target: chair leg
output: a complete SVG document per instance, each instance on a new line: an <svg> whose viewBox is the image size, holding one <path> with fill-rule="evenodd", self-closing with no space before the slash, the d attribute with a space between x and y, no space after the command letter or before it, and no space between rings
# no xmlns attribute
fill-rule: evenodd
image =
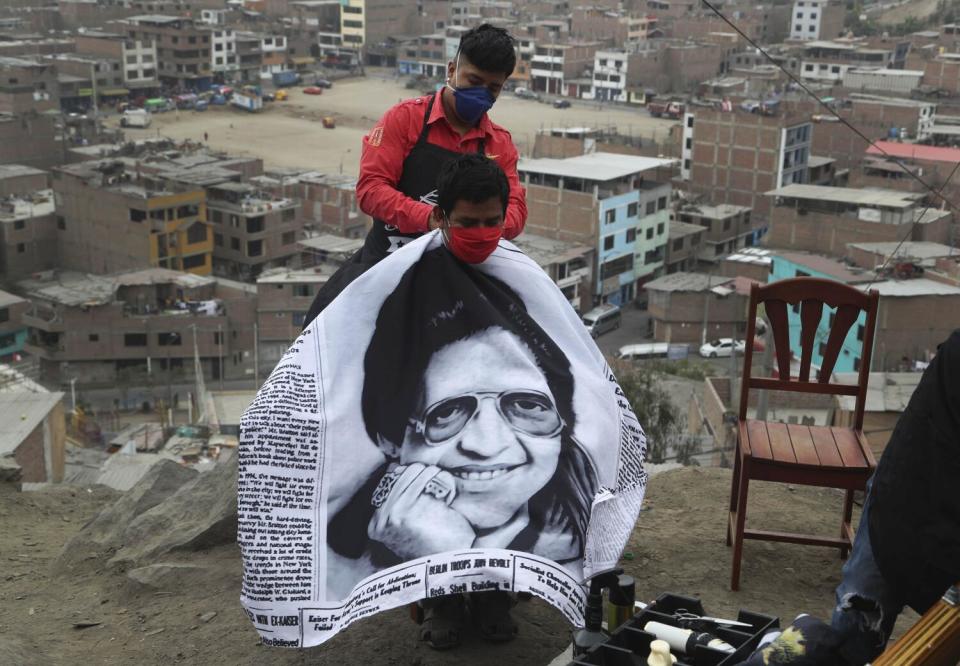
<svg viewBox="0 0 960 666"><path fill-rule="evenodd" d="M729 513L734 513L737 508L737 499L739 488L739 478L741 465L740 458L739 444L735 450L735 459L731 483L730 504ZM726 544L729 548L732 544L732 536L729 517L727 523L727 533Z"/></svg>
<svg viewBox="0 0 960 666"><path fill-rule="evenodd" d="M731 586L731 591L738 591L739 587L745 520L749 482L749 463L742 459L739 473L738 484L736 519L733 544Z"/></svg>
<svg viewBox="0 0 960 666"><path fill-rule="evenodd" d="M854 500L854 490L847 490L845 494L841 527L841 537L845 539L852 520L852 512ZM845 560L849 554L850 546L840 546L840 559Z"/></svg>

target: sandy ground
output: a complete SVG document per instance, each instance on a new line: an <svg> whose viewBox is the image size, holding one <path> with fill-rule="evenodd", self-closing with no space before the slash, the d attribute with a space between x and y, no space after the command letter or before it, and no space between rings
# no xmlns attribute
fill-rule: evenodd
<svg viewBox="0 0 960 666"><path fill-rule="evenodd" d="M878 17L878 22L884 25L895 25L900 23L911 17L919 19L924 19L937 11L939 0L912 0L883 11Z"/></svg>
<svg viewBox="0 0 960 666"><path fill-rule="evenodd" d="M122 572L107 571L99 561L84 562L71 571L51 572L49 563L81 526L116 495L108 490L62 487L22 495L0 485L0 563L0 663L21 666L89 663L157 666L177 663L251 665L339 664L439 666L445 664L532 666L547 664L569 644L570 628L559 613L539 600L521 603L514 612L521 626L517 640L505 645L487 645L470 632L461 648L451 653L435 653L417 641L417 629L402 608L356 623L323 646L302 651L262 647L239 605L240 562L237 547L231 546L164 559L208 568L203 577L183 579L175 588L156 590L132 587ZM660 473L651 480L644 508L622 565L637 581L638 599L651 600L665 592L699 596L710 614L729 617L741 608L778 615L787 622L801 611L828 618L841 565L835 550L758 542L746 542L741 592L729 592L730 550L724 545L725 513L730 481L730 470L686 468ZM835 491L751 484L750 524L833 533L840 514L841 495ZM917 618L910 612L898 622L898 634ZM80 622L99 623L88 628L74 628Z"/></svg>
<svg viewBox="0 0 960 666"><path fill-rule="evenodd" d="M361 138L390 106L418 93L404 88L405 80L375 74L368 77L342 80L319 96L304 95L301 88L291 88L288 101L267 104L263 113L252 114L230 107L212 107L204 113L189 111L156 114L151 129L127 129L127 136L132 139L161 135L177 139L202 140L205 131L212 147L232 153L262 157L268 166L302 168L327 172L357 173ZM592 103L576 102L569 109L555 109L549 104L515 98L511 93L505 93L491 112L491 118L511 131L521 153L526 153L539 129L554 126L617 126L622 133L661 141L665 140L673 121L652 118L642 109L605 106L601 108ZM321 122L322 116L334 116L338 122L335 130L323 129ZM109 122L116 125L118 119L114 117Z"/></svg>

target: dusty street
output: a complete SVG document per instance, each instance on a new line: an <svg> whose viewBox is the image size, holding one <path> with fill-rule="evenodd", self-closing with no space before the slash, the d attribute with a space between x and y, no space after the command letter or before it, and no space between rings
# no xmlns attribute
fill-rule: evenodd
<svg viewBox="0 0 960 666"><path fill-rule="evenodd" d="M300 87L289 88L290 98L283 102L267 103L263 112L252 114L230 107L212 107L206 112L183 111L155 114L150 129L127 129L127 136L132 139L161 135L176 139L202 140L206 131L210 147L236 154L262 157L268 167L294 167L327 172L357 173L361 138L387 109L398 101L419 94L404 87L405 79L388 78L380 72L367 77L341 80L318 96L305 95ZM491 113L493 119L511 131L521 154L525 154L539 129L552 127L603 127L615 125L622 134L663 141L674 121L651 118L645 110L604 105L602 109L592 102L575 102L569 109L554 109L551 104L516 98L512 93L504 93ZM324 129L321 122L323 116L333 116L338 124L335 130ZM119 120L115 115L108 123L115 126Z"/></svg>

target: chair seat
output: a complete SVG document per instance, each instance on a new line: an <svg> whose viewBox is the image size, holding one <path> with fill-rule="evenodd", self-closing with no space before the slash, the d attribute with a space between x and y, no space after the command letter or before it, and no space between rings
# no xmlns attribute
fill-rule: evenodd
<svg viewBox="0 0 960 666"><path fill-rule="evenodd" d="M742 454L755 465L769 464L779 466L791 466L841 472L870 472L876 465L873 454L862 432L843 427L811 426L748 419L739 423L740 435L739 440Z"/></svg>

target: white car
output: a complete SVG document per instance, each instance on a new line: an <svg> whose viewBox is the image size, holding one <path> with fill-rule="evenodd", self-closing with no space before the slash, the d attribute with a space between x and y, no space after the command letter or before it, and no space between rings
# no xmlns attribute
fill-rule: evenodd
<svg viewBox="0 0 960 666"><path fill-rule="evenodd" d="M706 343L702 345L699 351L700 355L706 358L729 357L734 350L739 354L743 354L745 350L745 342L742 340L735 340L731 338L721 338Z"/></svg>

